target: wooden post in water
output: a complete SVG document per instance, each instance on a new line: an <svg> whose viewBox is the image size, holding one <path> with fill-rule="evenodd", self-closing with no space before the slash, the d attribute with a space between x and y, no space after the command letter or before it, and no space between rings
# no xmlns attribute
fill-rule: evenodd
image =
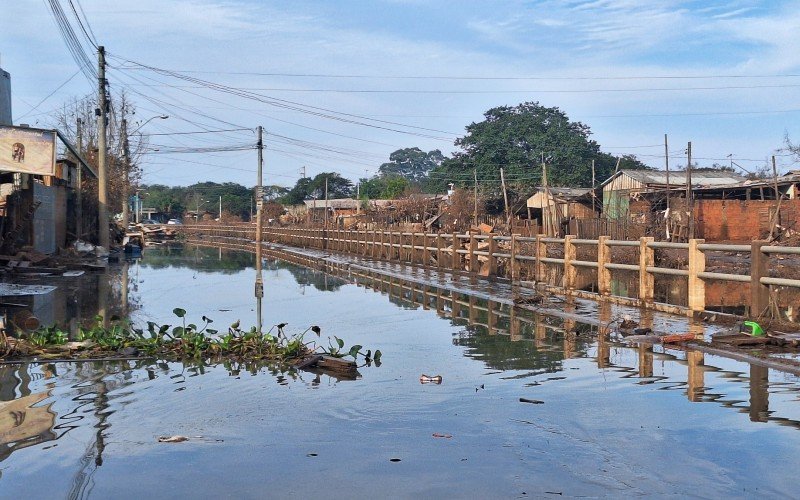
<svg viewBox="0 0 800 500"><path fill-rule="evenodd" d="M468 272L473 272L480 268L476 264L477 256L474 254L477 249L477 241L474 234L470 233L469 246L469 254Z"/></svg>
<svg viewBox="0 0 800 500"><path fill-rule="evenodd" d="M573 242L575 235L566 235L564 238L564 268L563 287L568 291L574 290L577 282L577 272L573 263L577 258L576 246Z"/></svg>
<svg viewBox="0 0 800 500"><path fill-rule="evenodd" d="M762 247L768 244L768 241L759 240L751 242L751 295L750 316L753 318L760 318L769 307L769 285L765 285L761 283L761 278L768 276L768 256L762 252Z"/></svg>
<svg viewBox="0 0 800 500"><path fill-rule="evenodd" d="M691 312L702 312L705 308L705 287L704 280L697 276L701 273L705 272L705 256L704 252L698 249L698 246L706 241L702 239L689 239L689 259L688 266L689 270L688 283L688 306Z"/></svg>
<svg viewBox="0 0 800 500"><path fill-rule="evenodd" d="M426 266L430 265L430 256L429 247L428 236L427 232L423 232L422 242L423 246L422 253L422 265Z"/></svg>
<svg viewBox="0 0 800 500"><path fill-rule="evenodd" d="M497 241L494 234L489 234L488 261L488 276L497 276L497 259L496 255L498 248Z"/></svg>
<svg viewBox="0 0 800 500"><path fill-rule="evenodd" d="M459 241L457 232L452 233L452 248L453 252L451 258L452 256L452 263L451 261L453 271L459 270L460 253L458 253Z"/></svg>
<svg viewBox="0 0 800 500"><path fill-rule="evenodd" d="M510 253L509 272L512 283L515 279L519 280L519 264L517 260L517 243L516 234L511 233Z"/></svg>
<svg viewBox="0 0 800 500"><path fill-rule="evenodd" d="M443 246L443 236L440 232L436 236L436 260L437 268L441 268L443 265L443 252L442 254Z"/></svg>
<svg viewBox="0 0 800 500"><path fill-rule="evenodd" d="M607 236L599 236L598 240L597 255L598 266L597 270L598 282L598 293L603 296L607 296L611 294L612 277L610 269L606 268L606 264L610 262L611 258L611 250L607 243L611 237Z"/></svg>
<svg viewBox="0 0 800 500"><path fill-rule="evenodd" d="M535 265L536 272L535 273L535 281L538 283L543 281L545 277L546 271L546 265L541 259L546 257L547 251L546 243L542 242L542 235L538 234L536 237L535 250L535 254L536 258Z"/></svg>
<svg viewBox="0 0 800 500"><path fill-rule="evenodd" d="M648 244L654 242L654 237L640 237L639 262L639 299L645 304L651 304L654 299L654 275L646 269L655 265L654 249L648 246Z"/></svg>

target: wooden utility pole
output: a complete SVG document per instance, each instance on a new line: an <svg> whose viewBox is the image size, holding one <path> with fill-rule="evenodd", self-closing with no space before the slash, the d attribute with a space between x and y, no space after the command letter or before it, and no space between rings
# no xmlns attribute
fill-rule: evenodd
<svg viewBox="0 0 800 500"><path fill-rule="evenodd" d="M125 117L125 110L123 106L122 112L123 116L121 122L120 133L122 142L123 164L123 190L122 217L123 231L127 233L130 216L129 211L130 183L130 154L127 127L127 121Z"/></svg>
<svg viewBox="0 0 800 500"><path fill-rule="evenodd" d="M325 179L325 203L324 222L323 229L327 231L328 212L329 208L328 189L328 176L326 176Z"/></svg>
<svg viewBox="0 0 800 500"><path fill-rule="evenodd" d="M504 176L504 169L502 168L500 169L501 183L503 192L505 209L506 217L506 222L511 230L511 216L509 211L509 207L506 186Z"/></svg>
<svg viewBox="0 0 800 500"><path fill-rule="evenodd" d="M591 163L592 181L592 205L593 211L596 215L597 210L596 209L596 191L595 193L596 185L595 161L593 158Z"/></svg>
<svg viewBox="0 0 800 500"><path fill-rule="evenodd" d="M666 235L668 240L671 240L670 225L671 216L670 209L670 193L671 195L670 186L669 156L668 145L668 135L664 134L665 165L666 173L666 184L667 188L666 207L666 215L665 219L666 227Z"/></svg>
<svg viewBox="0 0 800 500"><path fill-rule="evenodd" d="M255 242L256 242L256 269L255 296L257 300L257 329L260 334L262 331L262 300L263 296L262 263L262 233L263 188L262 174L263 168L263 129L259 125L257 129L258 139L257 145L258 153L257 182L256 191L256 206L257 214Z"/></svg>
<svg viewBox="0 0 800 500"><path fill-rule="evenodd" d="M776 199L777 200L776 205L775 213L773 215L770 225L770 235L769 240L772 241L775 233L776 226L779 220L779 214L782 200L782 196L779 191L777 170L776 163L776 158L773 154L772 159L773 175L774 187Z"/></svg>
<svg viewBox="0 0 800 500"><path fill-rule="evenodd" d="M474 212L473 216L474 218L474 225L477 226L478 224L478 197L477 190L478 186L477 179L477 169L475 168L473 169L474 179Z"/></svg>
<svg viewBox="0 0 800 500"><path fill-rule="evenodd" d="M99 104L98 125L98 241L100 246L109 251L109 226L107 193L108 187L107 158L107 117L108 107L106 89L105 66L106 66L104 46L98 46L98 100Z"/></svg>
<svg viewBox="0 0 800 500"><path fill-rule="evenodd" d="M693 207L694 203L693 200L692 179L691 175L692 165L692 144L690 140L687 149L687 158L686 181L686 196L688 220L688 239L695 239L695 225Z"/></svg>
<svg viewBox="0 0 800 500"><path fill-rule="evenodd" d="M82 209L83 205L82 188L82 175L83 167L82 163L78 160L77 171L76 204L76 226L76 239L83 239L83 228ZM78 152L83 158L82 129L82 119L77 117L77 142L77 148Z"/></svg>

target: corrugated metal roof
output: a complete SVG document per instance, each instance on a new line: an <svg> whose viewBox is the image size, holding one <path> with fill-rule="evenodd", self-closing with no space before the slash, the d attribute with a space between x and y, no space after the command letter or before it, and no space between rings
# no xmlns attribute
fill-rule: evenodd
<svg viewBox="0 0 800 500"><path fill-rule="evenodd" d="M692 179L692 186L709 186L737 184L745 180L744 177L734 173L721 171L692 171L691 175ZM612 176L603 183L604 186L620 176L624 176L639 182L647 186L653 185L664 186L667 184L667 172L654 170L620 170L616 176ZM686 184L686 172L682 171L672 172L669 172L669 184L677 186Z"/></svg>
<svg viewBox="0 0 800 500"><path fill-rule="evenodd" d="M323 209L327 207L335 209L357 209L359 201L351 198L345 198L343 199L333 199L327 200L327 206L325 200L304 200L306 207L310 209L314 208L319 209Z"/></svg>

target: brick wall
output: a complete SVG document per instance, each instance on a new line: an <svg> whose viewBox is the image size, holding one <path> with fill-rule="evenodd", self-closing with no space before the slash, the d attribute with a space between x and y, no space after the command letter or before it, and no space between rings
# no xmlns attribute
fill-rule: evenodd
<svg viewBox="0 0 800 500"><path fill-rule="evenodd" d="M696 233L698 238L704 238L708 241L723 242L746 242L767 237L769 233L771 217L776 207L776 201L746 200L695 200ZM784 200L781 204L780 224L800 231L800 199L792 200Z"/></svg>

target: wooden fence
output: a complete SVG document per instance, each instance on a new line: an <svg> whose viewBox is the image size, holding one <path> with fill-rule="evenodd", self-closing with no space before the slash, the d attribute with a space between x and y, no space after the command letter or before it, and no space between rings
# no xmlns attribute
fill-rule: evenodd
<svg viewBox="0 0 800 500"><path fill-rule="evenodd" d="M772 313L770 287L787 287L800 288L800 280L769 276L769 259L774 256L800 255L800 247L771 246L764 241L755 241L748 245L707 244L704 240L692 239L687 243L659 242L650 237L643 237L636 240L619 240L604 236L594 239L584 239L569 235L563 238L504 236L491 234L427 233L264 227L263 241L347 253L384 261L408 263L491 277L501 277L516 281L531 281L541 285L549 283L557 292L590 298L607 297L619 303L650 308L667 312L692 315L705 310L705 284L707 280L748 283L750 287L750 315L756 317ZM191 235L253 241L255 227L249 223L229 225L184 225L181 230ZM750 253L750 274L706 272L706 252ZM688 280L687 307L655 302L655 276L681 277ZM638 297L634 298L612 295L612 271L625 271L638 274ZM655 252L660 249L686 251L687 257L682 266L656 267ZM596 272L595 292L588 292L577 286L579 269ZM619 261L611 260L614 248L622 249ZM558 271L560 283L552 283L553 269ZM579 254L593 257L579 259Z"/></svg>

